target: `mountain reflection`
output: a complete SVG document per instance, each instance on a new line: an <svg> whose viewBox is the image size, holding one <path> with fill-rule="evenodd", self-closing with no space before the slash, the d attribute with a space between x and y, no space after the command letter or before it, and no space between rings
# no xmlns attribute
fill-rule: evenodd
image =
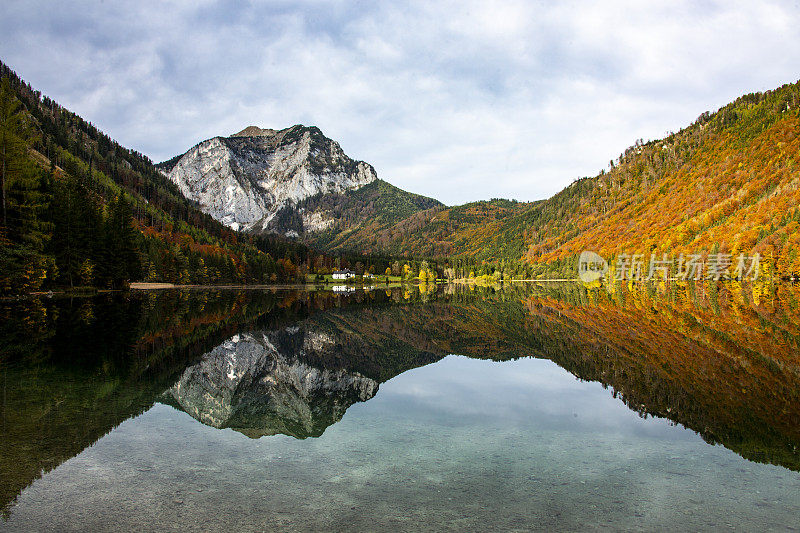
<svg viewBox="0 0 800 533"><path fill-rule="evenodd" d="M359 292L344 296L321 292L199 291L112 295L76 300L36 300L0 303L3 387L0 504L6 508L30 482L78 453L125 420L150 408L156 402L170 404L210 427L232 429L253 438L281 433L298 438L319 437L355 403L369 400L377 394L380 384L410 369L432 363L451 353L498 361L530 356L550 359L583 380L599 381L642 417L659 416L693 429L710 443L722 444L745 458L800 470L800 298L796 286L707 285L589 288L575 285L507 286L502 289L448 286L437 290L427 287Z"/></svg>
<svg viewBox="0 0 800 533"><path fill-rule="evenodd" d="M298 327L287 327L277 331L260 331L234 336L202 357L200 361L186 369L178 382L165 393L165 399L203 423L218 428L231 428L253 438L281 433L298 438L319 437L329 425L340 420L347 408L355 402L369 400L377 392L378 384L375 380L341 368L321 368L306 364L310 354L337 350L337 341L324 332Z"/></svg>

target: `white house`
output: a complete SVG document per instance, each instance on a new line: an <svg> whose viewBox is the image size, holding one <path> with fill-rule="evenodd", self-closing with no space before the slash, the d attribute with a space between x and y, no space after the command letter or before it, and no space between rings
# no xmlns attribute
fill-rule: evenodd
<svg viewBox="0 0 800 533"><path fill-rule="evenodd" d="M356 276L355 275L352 271L348 270L350 269L344 269L346 270L337 271L333 272L332 277L334 279L348 279Z"/></svg>

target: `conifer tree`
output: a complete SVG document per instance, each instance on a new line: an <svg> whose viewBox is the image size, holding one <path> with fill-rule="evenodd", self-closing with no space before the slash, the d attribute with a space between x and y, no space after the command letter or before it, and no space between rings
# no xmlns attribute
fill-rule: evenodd
<svg viewBox="0 0 800 533"><path fill-rule="evenodd" d="M55 181L51 214L53 225L53 235L49 250L54 256L60 275L60 279L71 287L75 286L83 276L78 275L81 270L86 271L84 263L87 259L93 267L96 262L94 239L99 232L99 210L88 198L86 193L76 180L68 174Z"/></svg>
<svg viewBox="0 0 800 533"><path fill-rule="evenodd" d="M141 263L138 250L138 233L134 226L133 216L129 204L123 195L118 195L116 199L109 203L105 223L102 268L106 281L113 287L119 287L132 280L138 279L141 275Z"/></svg>

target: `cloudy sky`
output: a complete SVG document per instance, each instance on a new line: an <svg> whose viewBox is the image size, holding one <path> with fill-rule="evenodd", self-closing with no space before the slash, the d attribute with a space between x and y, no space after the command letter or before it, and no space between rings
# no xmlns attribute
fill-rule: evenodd
<svg viewBox="0 0 800 533"><path fill-rule="evenodd" d="M771 88L800 79L800 1L701 1L469 2L326 2L322 1L218 2L198 0L161 2L108 0L104 2L1 0L0 5L0 58L31 84L101 128L117 140L160 161L182 152L205 138L233 133L250 124L278 129L298 123L318 126L352 157L372 163L380 177L403 188L437 198L449 204L498 197L532 200L548 197L578 177L595 174L638 138L655 139L687 125L705 110L714 110L742 94Z"/></svg>

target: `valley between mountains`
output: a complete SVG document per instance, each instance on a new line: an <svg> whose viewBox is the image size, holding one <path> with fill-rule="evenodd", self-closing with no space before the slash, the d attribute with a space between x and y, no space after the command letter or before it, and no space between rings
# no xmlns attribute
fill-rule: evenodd
<svg viewBox="0 0 800 533"><path fill-rule="evenodd" d="M367 162L353 160L317 127L298 125L279 130L250 126L232 135L211 138L158 165L142 154L122 146L81 117L64 108L21 80L9 67L1 64L4 141L4 216L0 230L3 246L1 292L16 292L68 286L121 287L132 281L165 282L182 284L308 282L342 268L398 279L422 279L484 277L488 280L576 278L578 254L593 249L611 262L623 253L662 257L759 254L759 274L768 278L800 276L800 82L741 97L661 140L636 141L596 176L580 178L551 198L528 202L494 199L453 206L391 185Z"/></svg>
<svg viewBox="0 0 800 533"><path fill-rule="evenodd" d="M705 112L690 126L661 140L634 143L596 177L582 178L551 198L534 202L495 199L448 207L435 200L403 191L378 178L373 166L348 158L337 144L314 127L295 126L279 131L250 127L230 137L210 139L160 166L169 178L205 212L229 226L251 232L275 232L328 252L376 253L402 257L463 258L521 272L517 265L525 265L531 277L568 272L582 250L596 250L609 258L621 253L662 254L757 253L766 258L766 272L800 273L800 257L796 252L800 211L798 156L800 147L800 90L797 83L766 92L746 95L714 113Z"/></svg>

